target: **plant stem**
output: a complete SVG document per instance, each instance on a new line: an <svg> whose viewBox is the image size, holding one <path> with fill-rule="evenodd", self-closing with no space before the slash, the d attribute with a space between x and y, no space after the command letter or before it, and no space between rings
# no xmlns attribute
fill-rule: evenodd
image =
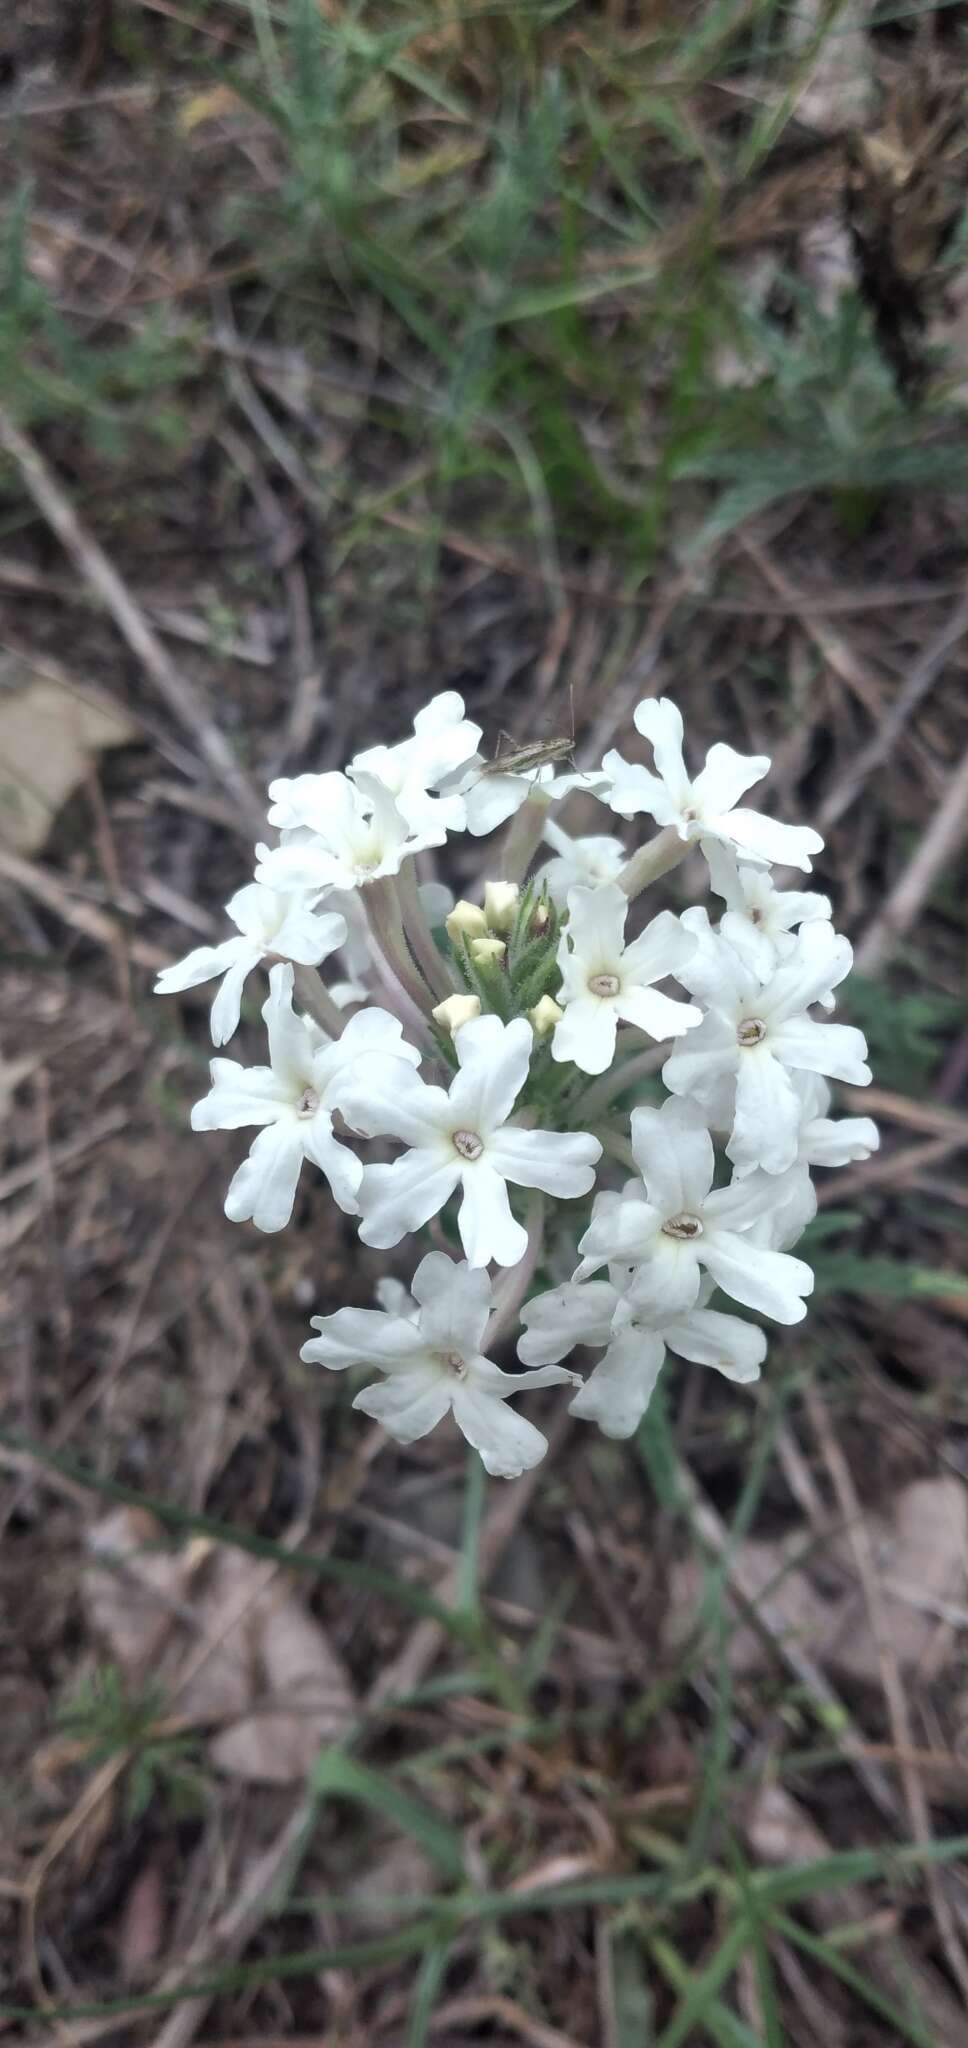
<svg viewBox="0 0 968 2048"><path fill-rule="evenodd" d="M594 1128L593 1135L599 1139L606 1154L628 1167L635 1173L639 1170L630 1141L612 1127L604 1124L599 1124Z"/></svg>
<svg viewBox="0 0 968 2048"><path fill-rule="evenodd" d="M443 958L436 945L421 902L415 866L412 858L404 861L397 878L397 896L405 937L427 984L439 1002L454 993L454 984Z"/></svg>
<svg viewBox="0 0 968 2048"><path fill-rule="evenodd" d="M501 858L501 875L506 880L518 883L522 881L544 835L550 806L549 800L540 788L535 787L510 823Z"/></svg>
<svg viewBox="0 0 968 2048"><path fill-rule="evenodd" d="M495 1299L481 1348L486 1354L502 1334L519 1310L538 1264L543 1246L544 1224L544 1201L541 1193L534 1193L529 1201L527 1228L528 1242L521 1260L509 1272Z"/></svg>
<svg viewBox="0 0 968 2048"><path fill-rule="evenodd" d="M339 1038L347 1021L346 1016L336 1005L323 983L317 969L310 965L293 964L294 987L293 991L296 1004L307 1013L334 1039Z"/></svg>
<svg viewBox="0 0 968 2048"><path fill-rule="evenodd" d="M692 842L681 838L675 828L669 826L636 851L620 872L616 880L630 901L647 886L679 864L691 849Z"/></svg>
<svg viewBox="0 0 968 2048"><path fill-rule="evenodd" d="M430 1007L427 987L416 967L405 940L399 902L393 879L389 877L378 877L366 883L361 893L373 936L386 963L422 1015L426 1017Z"/></svg>
<svg viewBox="0 0 968 2048"><path fill-rule="evenodd" d="M595 1082L574 1104L575 1113L591 1114L598 1111L635 1082L657 1070L667 1055L665 1046L655 1045L621 1062Z"/></svg>

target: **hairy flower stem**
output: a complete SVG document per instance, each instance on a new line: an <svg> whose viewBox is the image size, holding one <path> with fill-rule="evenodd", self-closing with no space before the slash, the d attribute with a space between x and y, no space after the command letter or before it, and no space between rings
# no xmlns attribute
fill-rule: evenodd
<svg viewBox="0 0 968 2048"><path fill-rule="evenodd" d="M293 995L295 1004L309 1015L333 1039L338 1039L342 1034L347 1018L334 1002L324 985L317 969L310 965L293 964Z"/></svg>
<svg viewBox="0 0 968 2048"><path fill-rule="evenodd" d="M436 945L421 902L414 859L406 859L396 879L398 901L404 933L410 949L436 1001L444 1000L454 993L454 982Z"/></svg>
<svg viewBox="0 0 968 2048"><path fill-rule="evenodd" d="M669 1053L666 1046L656 1045L626 1059L605 1074L580 1096L574 1106L575 1113L585 1118L597 1112L639 1080L657 1071Z"/></svg>
<svg viewBox="0 0 968 2048"><path fill-rule="evenodd" d="M517 883L521 882L544 836L550 801L539 788L535 788L513 818L507 834L501 859L501 875L505 880Z"/></svg>
<svg viewBox="0 0 968 2048"><path fill-rule="evenodd" d="M604 1152L635 1172L640 1171L630 1142L622 1134L606 1124L598 1124L592 1127L594 1136L600 1141Z"/></svg>
<svg viewBox="0 0 968 2048"><path fill-rule="evenodd" d="M503 1334L508 1324L516 1317L526 1295L543 1250L544 1224L544 1201L541 1193L533 1193L528 1204L527 1229L528 1243L522 1258L516 1266L508 1270L506 1279L497 1294L486 1329L482 1347L486 1355Z"/></svg>
<svg viewBox="0 0 968 2048"><path fill-rule="evenodd" d="M373 936L388 966L422 1016L426 1017L430 1006L427 987L414 962L405 939L399 902L392 877L377 877L363 887L362 896Z"/></svg>
<svg viewBox="0 0 968 2048"><path fill-rule="evenodd" d="M634 854L618 874L617 881L627 897L631 900L651 883L677 866L691 849L691 842L681 838L675 828L667 827Z"/></svg>

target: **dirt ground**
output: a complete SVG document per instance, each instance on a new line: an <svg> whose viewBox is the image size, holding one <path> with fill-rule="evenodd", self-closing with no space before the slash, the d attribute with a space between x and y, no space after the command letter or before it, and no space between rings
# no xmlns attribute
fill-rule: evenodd
<svg viewBox="0 0 968 2048"><path fill-rule="evenodd" d="M964 195L964 133L952 133L951 92L963 78L963 9L937 9L934 44L887 33L864 50L875 106L808 111L820 58L703 245L737 291L771 303L783 349L801 345L792 275L820 302L818 255L845 264L867 351L849 389L875 390L884 473L810 467L814 397L830 422L841 375L827 357L795 384L801 467L764 489L761 470L794 444L791 371L734 362L722 338L702 358L732 423L713 460L689 406L692 301L667 317L652 357L625 277L592 297L584 339L508 320L507 357L467 425L475 357L460 356L445 433L417 319L354 267L347 224L265 257L299 155L264 118L254 65L271 65L264 8L29 3L0 25L0 151L7 291L0 313L0 1245L0 2038L63 2043L512 2048L968 2045L968 1562L966 828L968 813L968 593L963 318L949 236ZM816 877L858 953L842 1012L869 1033L882 1152L824 1185L811 1243L819 1293L803 1327L776 1333L756 1398L681 1366L639 1442L617 1446L559 1420L540 1471L476 1497L458 1438L441 1431L403 1451L298 1363L309 1314L367 1301L384 1263L307 1179L292 1230L271 1240L221 1214L235 1142L188 1131L209 1058L206 990L159 1002L154 971L211 935L248 869L266 782L401 734L428 694L458 688L493 746L574 730L577 759L637 746L630 715L641 694L674 694L697 741L771 753L770 807L826 833ZM457 91L509 58L481 41L394 43L394 92ZM636 61L663 8L548 11L548 63L604 36ZM933 162L934 264L892 266L919 146ZM707 70L675 102L702 172L726 118ZM882 108L914 64L925 65L921 143ZM670 276L685 259L693 193L654 237ZM454 148L444 98L411 151ZM481 1599L461 1606L468 1527L477 1532ZM657 122L660 199L683 140ZM594 460L594 489L565 432L569 406ZM506 439L527 418L540 480ZM888 185L862 179L893 148Z"/></svg>

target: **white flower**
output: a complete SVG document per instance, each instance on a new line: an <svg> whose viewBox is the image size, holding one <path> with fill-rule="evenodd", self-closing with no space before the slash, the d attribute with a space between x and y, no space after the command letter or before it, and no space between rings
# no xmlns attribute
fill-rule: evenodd
<svg viewBox="0 0 968 2048"><path fill-rule="evenodd" d="M830 1118L827 1114L831 1100L831 1090L818 1073L797 1072L792 1077L799 1102L801 1119L798 1134L798 1158L804 1165L833 1168L868 1159L879 1146L879 1132L876 1123L869 1117Z"/></svg>
<svg viewBox="0 0 968 2048"><path fill-rule="evenodd" d="M315 915L302 894L279 894L254 882L236 892L227 905L227 913L241 935L214 946L202 946L159 973L154 993L168 994L196 986L218 976L224 977L210 1012L213 1044L224 1045L238 1027L243 986L248 973L270 954L303 964L316 965L347 941L347 926L341 914Z"/></svg>
<svg viewBox="0 0 968 2048"><path fill-rule="evenodd" d="M806 1314L803 1298L813 1290L813 1274L807 1265L782 1253L760 1247L748 1236L753 1224L777 1203L782 1185L761 1174L713 1190L714 1160L713 1140L691 1106L671 1100L659 1110L636 1108L631 1117L632 1148L643 1178L618 1195L600 1195L579 1248L582 1258L574 1278L582 1279L607 1263L621 1262L639 1267L630 1289L654 1326L661 1326L697 1301L702 1270L735 1301L784 1323L796 1323Z"/></svg>
<svg viewBox="0 0 968 2048"><path fill-rule="evenodd" d="M518 1356L527 1364L561 1359L578 1343L605 1349L603 1357L570 1403L571 1414L598 1422L604 1433L617 1438L631 1435L646 1412L668 1349L687 1360L712 1367L737 1384L756 1381L767 1348L765 1335L758 1327L704 1306L713 1284L703 1279L696 1304L656 1328L645 1305L610 1279L565 1284L526 1303L520 1314L526 1330L518 1345Z"/></svg>
<svg viewBox="0 0 968 2048"><path fill-rule="evenodd" d="M632 1024L658 1041L702 1023L702 1014L695 1006L674 1001L654 988L653 983L677 972L695 950L696 942L670 911L662 911L628 947L623 936L629 905L623 890L614 881L593 889L572 889L568 897L568 925L559 945L557 962L563 978L558 997L565 1014L555 1028L551 1054L559 1062L572 1061L588 1074L604 1073L614 1057L618 1021Z"/></svg>
<svg viewBox="0 0 968 2048"><path fill-rule="evenodd" d="M794 949L794 927L807 922L830 921L832 914L830 900L816 892L778 891L766 869L736 859L731 847L710 839L703 844L713 890L727 905L718 926L722 935L762 982L768 980L777 964Z"/></svg>
<svg viewBox="0 0 968 2048"><path fill-rule="evenodd" d="M459 783L459 792L465 800L467 829L472 835L479 836L491 832L514 815L531 795L540 794L546 802L558 802L578 790L590 795L603 796L608 788L608 778L602 773L577 771L557 776L553 765L547 764L522 771L502 771L499 760L496 764L476 764Z"/></svg>
<svg viewBox="0 0 968 2048"><path fill-rule="evenodd" d="M367 1167L360 1187L361 1239L372 1246L389 1247L430 1219L458 1187L463 1191L458 1222L464 1252L471 1266L517 1264L526 1249L527 1233L511 1214L506 1182L541 1190L560 1197L580 1196L591 1188L601 1147L597 1139L585 1133L555 1133L506 1123L528 1075L532 1029L522 1017L506 1025L493 1015L465 1023L453 1043L460 1067L447 1092L413 1075L357 1072L339 1102L348 1124L363 1136L393 1135L411 1148L392 1164Z"/></svg>
<svg viewBox="0 0 968 2048"><path fill-rule="evenodd" d="M454 691L439 694L414 718L413 737L395 745L370 748L354 756L347 773L356 781L362 775L379 780L395 801L398 808L413 832L439 834L432 843L442 843L447 831L463 831L466 825L466 809L462 795L441 793L441 786L454 778L476 755L482 728L464 718L464 700Z"/></svg>
<svg viewBox="0 0 968 2048"><path fill-rule="evenodd" d="M723 743L712 746L700 775L690 781L682 758L683 728L681 715L671 699L643 699L634 711L635 728L653 744L656 774L626 760L613 749L602 763L611 785L607 800L612 808L626 818L645 811L662 827L674 827L683 840L724 840L748 858L762 862L780 861L811 871L811 856L823 848L823 840L812 828L789 826L747 809L735 809L740 797L769 771L770 757L745 757Z"/></svg>
<svg viewBox="0 0 968 2048"><path fill-rule="evenodd" d="M263 1126L229 1187L224 1210L234 1222L251 1218L259 1230L277 1231L290 1221L302 1159L309 1158L326 1176L337 1204L347 1213L356 1213L362 1166L354 1153L333 1135L332 1110L340 1106L342 1089L361 1069L391 1092L396 1075L408 1076L421 1055L402 1040L401 1023L381 1009L367 1009L351 1018L339 1040L328 1040L317 1026L292 1012L292 967L279 965L270 971L270 993L262 1012L268 1030L270 1066L246 1068L231 1060L217 1059L211 1063L212 1091L191 1110L192 1127L197 1130L233 1129L254 1125Z"/></svg>
<svg viewBox="0 0 968 2048"><path fill-rule="evenodd" d="M764 986L724 941L715 956L702 946L681 971L682 981L710 1005L706 1017L687 1045L674 1051L663 1067L663 1080L674 1095L688 1095L719 1110L722 1084L730 1078L735 1082L735 1105L727 1155L742 1176L761 1166L768 1174L783 1174L797 1160L801 1108L790 1070L806 1070L862 1085L870 1081L864 1036L856 1027L814 1020L806 1014L810 1006L845 977L853 960L851 945L825 922L804 925L792 951Z"/></svg>
<svg viewBox="0 0 968 2048"><path fill-rule="evenodd" d="M555 856L537 872L536 883L545 886L556 907L564 909L570 889L577 887L593 887L616 879L628 859L622 842L614 837L602 835L572 838L550 817L545 826L544 835L546 843L555 849Z"/></svg>
<svg viewBox="0 0 968 2048"><path fill-rule="evenodd" d="M308 775L269 785L274 800L268 820L283 829L283 843L277 847L257 846L256 878L269 886L321 891L354 889L382 876L397 874L404 859L417 850L442 843L446 830L433 823L415 833L379 779L360 772L355 782L336 772L317 776Z"/></svg>
<svg viewBox="0 0 968 2048"><path fill-rule="evenodd" d="M358 1393L352 1405L381 1423L396 1440L407 1444L429 1432L450 1410L467 1441L478 1451L489 1474L512 1479L539 1462L548 1445L536 1426L505 1406L508 1397L520 1391L563 1383L579 1385L578 1376L556 1365L521 1374L506 1374L480 1352L491 1304L491 1283L487 1273L435 1251L425 1256L413 1277L413 1300L397 1283L391 1292L384 1283L381 1296L388 1312L344 1308L331 1316L311 1318L319 1335L302 1346L301 1359L338 1370L357 1364L375 1365L386 1377Z"/></svg>

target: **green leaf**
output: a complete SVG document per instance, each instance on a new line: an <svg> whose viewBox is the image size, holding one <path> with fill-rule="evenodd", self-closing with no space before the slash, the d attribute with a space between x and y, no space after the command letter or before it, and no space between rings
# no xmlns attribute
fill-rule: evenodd
<svg viewBox="0 0 968 2048"><path fill-rule="evenodd" d="M311 1794L344 1798L358 1803L394 1825L413 1839L449 1880L458 1881L463 1877L463 1853L460 1835L441 1815L406 1791L390 1776L358 1761L341 1748L335 1747L323 1752L314 1765L308 1782Z"/></svg>

